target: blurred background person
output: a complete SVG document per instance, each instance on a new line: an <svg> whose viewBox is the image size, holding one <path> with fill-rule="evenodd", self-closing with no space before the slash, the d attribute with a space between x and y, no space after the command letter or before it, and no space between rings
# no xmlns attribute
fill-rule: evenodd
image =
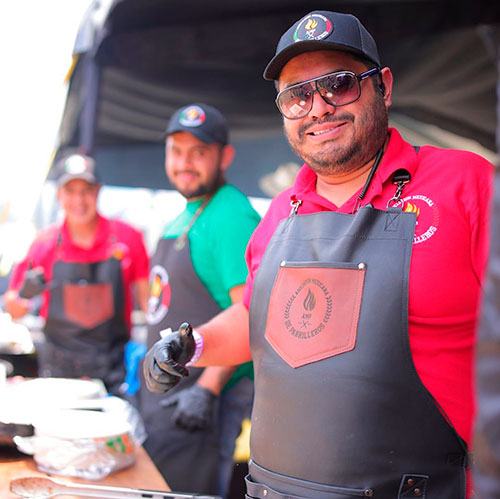
<svg viewBox="0 0 500 499"><path fill-rule="evenodd" d="M42 294L40 314L45 320L44 339L38 350L39 375L43 377L64 377L73 378L88 377L101 379L109 392L118 394L125 377L124 350L129 338L134 301L132 287L138 304L144 311L147 303L149 261L141 232L123 221L103 217L97 210L97 201L101 186L93 159L85 155L75 154L63 158L58 165L57 198L64 213L63 223L54 223L41 230L31 245L25 258L15 266L4 299L6 309L14 319L19 319L29 312L31 298Z"/></svg>
<svg viewBox="0 0 500 499"><path fill-rule="evenodd" d="M474 465L475 486L478 499L491 499L500 498L500 173L497 169L495 180L494 202L491 226L491 244L487 280L482 306L482 314L477 355L478 413L476 428L474 451L475 458Z"/></svg>
<svg viewBox="0 0 500 499"><path fill-rule="evenodd" d="M148 325L147 346L148 350L160 337L160 331L168 327L177 328L187 316L195 324L201 324L232 304L242 300L247 271L244 255L247 243L260 219L245 195L233 186L226 184L225 173L234 158L234 149L228 142L228 126L225 118L217 109L205 104L193 104L178 109L170 119L166 132L166 172L171 184L188 200L185 210L167 226L151 261L149 306L146 318ZM232 472L235 441L241 429L242 420L250 415L253 398L253 372L251 362L238 367L192 368L190 377L182 380L167 396L152 393L141 383L141 411L149 437L144 445L173 490L207 493L227 494Z"/></svg>

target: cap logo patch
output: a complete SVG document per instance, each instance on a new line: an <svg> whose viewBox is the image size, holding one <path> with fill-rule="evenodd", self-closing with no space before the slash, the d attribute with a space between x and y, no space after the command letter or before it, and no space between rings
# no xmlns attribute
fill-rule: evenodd
<svg viewBox="0 0 500 499"><path fill-rule="evenodd" d="M311 40L321 40L327 37L332 32L333 28L331 21L321 14L310 14L301 20L296 29L293 37L295 42Z"/></svg>
<svg viewBox="0 0 500 499"><path fill-rule="evenodd" d="M206 118L205 112L198 106L190 106L181 112L179 118L179 122L182 126L189 127L197 127L203 124Z"/></svg>
<svg viewBox="0 0 500 499"><path fill-rule="evenodd" d="M86 159L81 156L77 155L73 155L68 158L64 164L63 168L67 173L75 175L76 174L80 174L86 171L88 167Z"/></svg>

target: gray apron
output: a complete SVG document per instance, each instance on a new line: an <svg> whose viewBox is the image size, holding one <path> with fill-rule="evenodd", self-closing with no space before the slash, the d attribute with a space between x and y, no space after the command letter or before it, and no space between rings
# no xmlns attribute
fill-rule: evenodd
<svg viewBox="0 0 500 499"><path fill-rule="evenodd" d="M413 363L408 336L408 288L409 270L416 215L391 208L383 212L366 205L354 215L329 212L301 215L293 214L281 221L268 246L255 280L250 309L250 339L255 371L255 399L252 418L251 447L247 493L249 498L315 498L344 499L348 497L454 499L465 498L466 447L418 376Z"/></svg>
<svg viewBox="0 0 500 499"><path fill-rule="evenodd" d="M110 255L106 260L89 263L64 262L60 257L61 234L59 234L56 250L57 255L52 270L52 286L47 319L44 328L45 340L38 353L39 375L43 377L64 377L73 378L88 377L102 379L109 391L119 395L119 388L125 377L124 352L125 345L129 338L128 328L124 316L124 290L120 260L113 255L114 235L110 236Z"/></svg>
<svg viewBox="0 0 500 499"><path fill-rule="evenodd" d="M217 487L218 453L218 401L214 408L212 429L193 432L177 427L171 420L175 407L163 407L158 402L193 385L204 369L189 367L190 374L166 394L151 393L146 387L141 366L139 370L141 378L140 393L140 410L148 436L144 446L159 470L165 478L172 490L215 494ZM160 338L160 331L169 327L175 330L188 318L193 326L202 324L218 314L221 310L198 277L192 265L188 238L181 247L176 239L162 238L151 261L149 309L147 316L148 322L147 345L148 351Z"/></svg>

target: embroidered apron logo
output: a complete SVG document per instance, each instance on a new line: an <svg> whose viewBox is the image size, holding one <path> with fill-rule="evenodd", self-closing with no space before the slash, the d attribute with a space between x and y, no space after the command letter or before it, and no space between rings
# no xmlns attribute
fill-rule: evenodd
<svg viewBox="0 0 500 499"><path fill-rule="evenodd" d="M288 332L292 335L300 339L306 339L314 337L323 331L331 317L333 300L331 295L327 288L320 280L313 278L309 278L302 282L288 300L284 312L284 324ZM318 307L317 299L323 301L322 306Z"/></svg>
<svg viewBox="0 0 500 499"><path fill-rule="evenodd" d="M423 195L411 195L400 200L395 206L403 207L403 212L416 213L417 217L413 244L419 244L431 238L438 229L440 217L439 210L436 204L429 198Z"/></svg>
<svg viewBox="0 0 500 499"><path fill-rule="evenodd" d="M150 285L149 289L148 308L146 319L149 324L157 324L166 316L170 304L171 296L171 290L169 282L168 274L165 268L160 265L155 265L151 270L149 280Z"/></svg>

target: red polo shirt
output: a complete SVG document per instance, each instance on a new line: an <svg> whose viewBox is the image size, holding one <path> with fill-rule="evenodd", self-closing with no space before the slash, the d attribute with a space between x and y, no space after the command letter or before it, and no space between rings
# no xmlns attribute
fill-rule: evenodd
<svg viewBox="0 0 500 499"><path fill-rule="evenodd" d="M482 279L487 260L489 209L494 167L482 157L469 152L424 146L416 153L412 145L404 141L396 129L390 129L390 142L362 203L372 203L376 209L386 209L387 201L396 193L390 177L397 169L404 168L411 173L411 182L405 186L403 193L404 210L417 212L417 222L410 268L409 301L409 337L414 363L421 380L438 402L458 432L470 445L475 408L474 397L474 345ZM244 300L246 307L250 304L253 281L268 243L281 219L286 218L290 212L290 199L293 194L303 202L298 213L307 214L328 210L351 214L361 190L355 194L343 205L338 207L316 193L316 174L305 164L298 173L294 186L277 196L249 242L246 255L249 271Z"/></svg>
<svg viewBox="0 0 500 499"><path fill-rule="evenodd" d="M53 224L41 230L32 244L25 258L15 266L9 285L9 289L19 290L23 282L25 273L29 266L43 268L46 281L50 282L52 275L52 267L57 258L66 262L83 263L89 263L109 259L113 252L116 258L120 258L125 298L125 320L130 328L133 299L131 288L131 284L140 279L147 279L149 272L149 259L144 244L141 232L121 220L112 220L99 216L98 226L93 244L90 248L82 248L73 242L67 226L66 219L62 224ZM47 317L50 295L50 290L43 293L40 314L43 318ZM60 245L56 244L61 234Z"/></svg>

